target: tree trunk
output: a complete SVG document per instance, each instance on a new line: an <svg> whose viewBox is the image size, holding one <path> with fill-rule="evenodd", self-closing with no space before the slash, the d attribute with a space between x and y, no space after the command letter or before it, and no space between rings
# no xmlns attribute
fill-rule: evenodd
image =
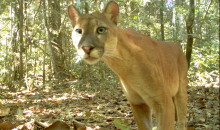
<svg viewBox="0 0 220 130"><path fill-rule="evenodd" d="M14 1L12 2L11 3L10 18L12 19L11 22L11 38L12 38L11 40L12 52L15 54L18 52L17 45L18 47L16 38L17 36L17 24L15 24L16 22L17 15L16 15L17 13L16 2ZM12 63L13 61L12 70L12 80L17 81L19 78L19 69L16 63L17 61L17 59L15 55L14 55L13 54ZM12 82L10 80L9 83L10 81L9 85L10 83L9 87L12 91L13 88L10 86L12 86Z"/></svg>
<svg viewBox="0 0 220 130"><path fill-rule="evenodd" d="M61 80L65 78L66 76L65 72L64 59L62 45L62 31L60 31L61 25L61 18L60 1L58 0L48 0L49 10L49 15L47 15L46 12L46 0L44 0L43 7L44 5L44 19L48 37L47 39L48 47L50 51L50 56L53 69L54 75L56 79ZM48 16L49 16L49 20L47 20Z"/></svg>
<svg viewBox="0 0 220 130"><path fill-rule="evenodd" d="M193 40L193 27L195 15L195 13L194 0L190 0L190 10L187 21L186 21L187 37L187 41L186 52L186 56L188 63L188 67L190 67L191 56L192 52Z"/></svg>
<svg viewBox="0 0 220 130"><path fill-rule="evenodd" d="M173 36L175 43L176 43L181 46L182 40L181 36L183 35L183 29L182 31L183 27L182 29L183 20L183 16L182 12L177 9L175 7L171 9L174 11L172 11L173 13L172 21L173 29ZM183 8L183 2L185 1L181 0L176 0L174 4L176 7L180 7Z"/></svg>
<svg viewBox="0 0 220 130"><path fill-rule="evenodd" d="M87 0L85 2L85 13L89 13L89 5Z"/></svg>
<svg viewBox="0 0 220 130"><path fill-rule="evenodd" d="M43 63L43 75L42 73L43 77L43 86L45 86L46 76L45 70L46 72L45 68L46 64L46 54L44 52ZM46 51L46 45L45 43L44 48Z"/></svg>
<svg viewBox="0 0 220 130"><path fill-rule="evenodd" d="M19 13L18 17L19 21L19 29L18 27L19 31L19 45L20 43L19 47L20 51L19 49L19 63L20 61L19 66L19 74L20 86L23 82L24 78L23 79L24 74L23 69L23 53L24 47L23 32L24 17L23 8L23 2L24 4L23 0L19 0Z"/></svg>
<svg viewBox="0 0 220 130"><path fill-rule="evenodd" d="M161 0L160 5L161 3L160 12L160 16L161 30L160 28L161 32L161 40L164 41L165 40L164 31L164 21L163 16L164 18L163 14L164 6L164 0Z"/></svg>

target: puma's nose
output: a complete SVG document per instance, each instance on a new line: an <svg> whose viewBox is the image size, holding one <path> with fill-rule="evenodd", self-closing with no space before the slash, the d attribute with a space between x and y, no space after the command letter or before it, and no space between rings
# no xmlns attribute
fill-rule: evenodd
<svg viewBox="0 0 220 130"><path fill-rule="evenodd" d="M85 53L90 54L90 53L94 47L90 46L83 46L82 49L83 49Z"/></svg>

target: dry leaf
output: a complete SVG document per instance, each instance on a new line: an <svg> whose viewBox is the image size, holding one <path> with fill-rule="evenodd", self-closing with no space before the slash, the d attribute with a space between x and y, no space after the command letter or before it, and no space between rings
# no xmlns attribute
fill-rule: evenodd
<svg viewBox="0 0 220 130"><path fill-rule="evenodd" d="M12 122L3 122L1 123L0 124L0 130L9 130L14 128L18 125L14 124L10 123Z"/></svg>
<svg viewBox="0 0 220 130"><path fill-rule="evenodd" d="M5 116L9 115L10 109L9 107L1 106L0 107L0 116Z"/></svg>

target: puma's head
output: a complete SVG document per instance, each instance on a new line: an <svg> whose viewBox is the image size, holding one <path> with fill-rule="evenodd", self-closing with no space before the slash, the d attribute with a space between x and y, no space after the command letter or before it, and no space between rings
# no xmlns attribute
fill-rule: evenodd
<svg viewBox="0 0 220 130"><path fill-rule="evenodd" d="M112 52L114 52L115 49L117 44L117 21L119 14L119 9L118 5L114 2L113 1L108 3L103 13L98 13L100 12L89 14L82 14L73 6L69 6L68 9L68 14L71 21L71 23L74 29L73 28L72 37L73 43L75 47L77 50L79 56L89 64L93 64L97 63L100 59L106 56L111 56Z"/></svg>

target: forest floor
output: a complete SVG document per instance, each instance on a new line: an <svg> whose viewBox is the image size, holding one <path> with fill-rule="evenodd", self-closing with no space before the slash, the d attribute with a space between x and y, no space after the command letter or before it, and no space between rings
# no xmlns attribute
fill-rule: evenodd
<svg viewBox="0 0 220 130"><path fill-rule="evenodd" d="M103 128L111 130L121 129L123 130L136 129L136 127L132 113L128 102L123 94L122 90L119 83L111 87L106 85L98 84L94 85L77 80L75 81L69 81L64 84L55 85L51 83L43 87L35 87L28 91L22 88L18 91L14 92L8 90L8 88L0 85L0 129L10 129L15 128L22 129L43 129L36 125L36 122L40 122L47 126L60 119L70 126L73 126L73 120L76 120L84 124L92 129L98 129ZM217 84L204 85L200 84L199 86L191 84L188 88L188 126L190 130L196 129L197 130L219 130L219 88Z"/></svg>

